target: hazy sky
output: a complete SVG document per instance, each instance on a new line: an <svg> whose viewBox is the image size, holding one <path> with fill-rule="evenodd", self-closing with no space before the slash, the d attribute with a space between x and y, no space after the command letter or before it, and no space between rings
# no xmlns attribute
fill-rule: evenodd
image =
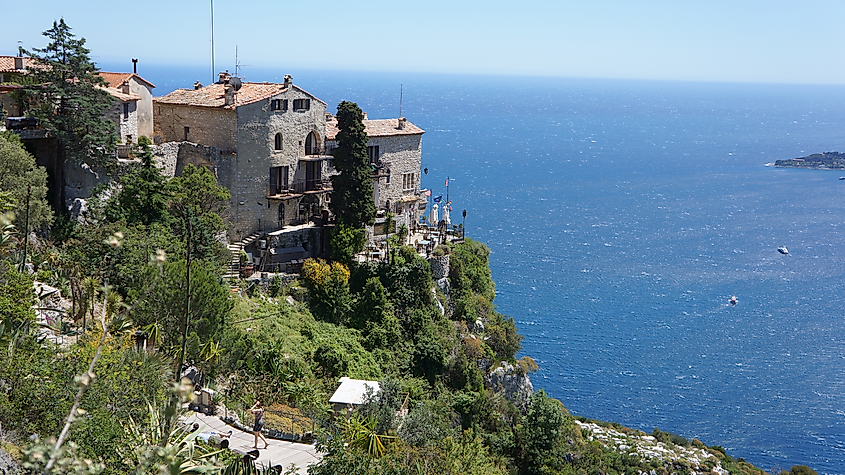
<svg viewBox="0 0 845 475"><path fill-rule="evenodd" d="M236 44L241 64L264 67L381 71L411 71L546 76L756 82L845 84L845 66L840 26L845 18L845 1L697 1L675 0L489 1L433 0L414 1L286 0L214 0L215 54L217 69L229 68L234 62ZM128 71L134 56L144 64L210 65L210 0L147 0L139 2L68 0L4 1L0 45L0 54L14 54L20 39L25 49L46 44L40 33L62 16L78 36L85 37L97 63L126 62Z"/></svg>

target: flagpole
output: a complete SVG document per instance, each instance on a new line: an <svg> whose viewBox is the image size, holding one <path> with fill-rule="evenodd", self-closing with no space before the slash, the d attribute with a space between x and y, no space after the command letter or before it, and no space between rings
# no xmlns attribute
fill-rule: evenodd
<svg viewBox="0 0 845 475"><path fill-rule="evenodd" d="M449 178L448 175L446 180L447 196L447 200L445 201L449 202Z"/></svg>

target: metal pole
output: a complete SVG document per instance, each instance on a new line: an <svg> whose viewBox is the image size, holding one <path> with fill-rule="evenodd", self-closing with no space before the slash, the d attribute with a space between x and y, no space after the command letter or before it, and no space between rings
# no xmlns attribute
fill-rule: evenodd
<svg viewBox="0 0 845 475"><path fill-rule="evenodd" d="M186 261L186 278L187 284L186 301L186 305L182 328L182 338L179 365L176 374L177 381L180 381L181 377L181 371L185 361L186 345L186 341L189 317L190 305L191 283L190 277L191 263L191 250L192 224L189 216L187 221L187 232Z"/></svg>
<svg viewBox="0 0 845 475"><path fill-rule="evenodd" d="M29 220L31 189L31 184L29 184L27 188L26 208L25 229L24 256L19 269L19 272L24 272L25 267L27 259L28 249Z"/></svg>
<svg viewBox="0 0 845 475"><path fill-rule="evenodd" d="M214 79L215 72L214 55L214 32L213 25L214 27L213 10L213 0L210 0L211 8L211 61L212 71L211 82L212 84L216 82Z"/></svg>

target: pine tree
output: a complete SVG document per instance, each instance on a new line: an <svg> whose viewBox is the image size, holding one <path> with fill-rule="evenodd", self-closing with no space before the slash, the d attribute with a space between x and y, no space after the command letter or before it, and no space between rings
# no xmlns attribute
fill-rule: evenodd
<svg viewBox="0 0 845 475"><path fill-rule="evenodd" d="M357 228L362 228L375 222L375 204L373 200L374 189L367 151L367 137L363 123L363 113L356 103L344 101L338 105L337 117L339 132L337 136L339 146L335 154L334 165L339 174L332 177L333 192L330 206L339 223Z"/></svg>
<svg viewBox="0 0 845 475"><path fill-rule="evenodd" d="M34 65L28 70L35 83L26 87L28 114L39 118L43 127L55 135L59 143L59 157L65 160L74 160L91 165L105 163L105 159L112 150L116 140L114 123L105 118L104 114L114 103L114 99L103 89L106 85L103 78L95 74L99 70L89 57L90 50L85 47L85 38L75 38L65 21L61 19L42 34L50 40L45 47L22 52L34 59Z"/></svg>

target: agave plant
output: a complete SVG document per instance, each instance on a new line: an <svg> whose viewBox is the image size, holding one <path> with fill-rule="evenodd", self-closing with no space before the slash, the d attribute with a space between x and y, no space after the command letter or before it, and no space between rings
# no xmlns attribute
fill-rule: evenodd
<svg viewBox="0 0 845 475"><path fill-rule="evenodd" d="M342 432L344 440L351 446L365 450L370 455L376 457L380 457L384 454L386 449L383 442L394 439L396 437L377 433L376 428L377 422L375 417L371 416L365 419L361 419L357 414L353 414L345 423Z"/></svg>

